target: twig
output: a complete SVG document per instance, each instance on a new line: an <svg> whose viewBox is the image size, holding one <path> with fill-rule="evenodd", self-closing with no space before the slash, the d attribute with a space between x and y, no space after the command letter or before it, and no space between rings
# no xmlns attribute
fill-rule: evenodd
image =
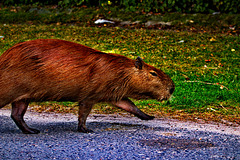
<svg viewBox="0 0 240 160"><path fill-rule="evenodd" d="M220 105L223 109L227 110L224 106L220 104Z"/></svg>
<svg viewBox="0 0 240 160"><path fill-rule="evenodd" d="M218 83L212 83L200 81L183 81L186 83L199 83L211 85L215 85L220 86L221 89L225 88L225 89L229 90L227 87Z"/></svg>

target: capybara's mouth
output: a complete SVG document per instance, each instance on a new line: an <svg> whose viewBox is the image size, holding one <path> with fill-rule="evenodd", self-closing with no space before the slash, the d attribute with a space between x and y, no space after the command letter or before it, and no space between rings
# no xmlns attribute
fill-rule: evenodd
<svg viewBox="0 0 240 160"><path fill-rule="evenodd" d="M161 99L158 99L156 100L160 102L168 100L168 98L159 98Z"/></svg>
<svg viewBox="0 0 240 160"><path fill-rule="evenodd" d="M171 95L167 96L161 96L160 98L156 98L156 100L162 102L162 101L166 101L170 99Z"/></svg>
<svg viewBox="0 0 240 160"><path fill-rule="evenodd" d="M163 95L161 96L155 95L150 92L146 92L142 93L138 93L138 96L132 97L133 98L138 100L142 99L149 100L147 99L152 99L153 100L154 99L160 102L168 100L171 96L172 95L165 95L167 96Z"/></svg>

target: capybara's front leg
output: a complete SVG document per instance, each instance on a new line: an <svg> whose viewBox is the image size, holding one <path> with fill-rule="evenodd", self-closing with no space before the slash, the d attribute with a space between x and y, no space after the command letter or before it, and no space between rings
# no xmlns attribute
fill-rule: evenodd
<svg viewBox="0 0 240 160"><path fill-rule="evenodd" d="M12 105L12 110L11 117L22 132L26 134L35 134L40 133L40 131L35 129L29 128L25 122L23 118L28 106L29 102L28 100L21 100L19 101L13 102Z"/></svg>
<svg viewBox="0 0 240 160"><path fill-rule="evenodd" d="M150 120L154 119L154 116L151 116L146 114L139 109L137 107L132 101L127 98L126 98L124 99L123 99L117 102L112 102L112 104L120 108L129 112L133 114L139 118L143 120Z"/></svg>
<svg viewBox="0 0 240 160"><path fill-rule="evenodd" d="M83 103L84 102L79 102L78 123L78 131L81 132L86 133L93 132L92 130L88 129L87 129L86 125L86 121L87 117L89 114L92 108L93 104Z"/></svg>

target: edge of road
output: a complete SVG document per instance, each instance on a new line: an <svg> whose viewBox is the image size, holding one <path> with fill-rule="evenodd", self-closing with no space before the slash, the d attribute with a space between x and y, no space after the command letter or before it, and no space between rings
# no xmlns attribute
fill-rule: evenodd
<svg viewBox="0 0 240 160"><path fill-rule="evenodd" d="M208 123L201 121L197 122L187 121L180 121L175 119L161 118L159 119L157 118L153 120L147 121L141 120L135 117L133 117L129 114L127 113L123 115L117 114L90 114L87 119L87 123L92 122L107 122L112 123L127 124L144 125L146 126L155 128L156 127L161 127L170 128L171 130L178 129L186 129L189 131L202 131L213 132L222 134L235 135L240 136L240 125L235 124L233 125L226 125L221 123L211 122L206 122ZM36 121L45 123L48 122L77 122L77 115L72 114L68 113L59 113L47 112L39 113L35 112L27 111L24 117L25 121ZM11 110L7 109L1 109L0 112L0 116L10 116L11 112ZM175 134L173 133L159 133L162 134Z"/></svg>

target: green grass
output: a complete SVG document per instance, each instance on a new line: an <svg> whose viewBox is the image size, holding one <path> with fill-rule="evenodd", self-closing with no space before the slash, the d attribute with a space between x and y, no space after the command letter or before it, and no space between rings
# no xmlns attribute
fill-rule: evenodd
<svg viewBox="0 0 240 160"><path fill-rule="evenodd" d="M23 41L42 38L55 38L67 40L83 44L96 49L107 52L112 52L124 55L132 59L140 56L148 63L162 70L171 76L176 85L176 89L173 96L169 101L161 103L154 100L149 100L133 101L144 111L159 117L166 116L175 118L195 120L200 118L202 119L222 122L225 120L240 124L240 88L239 84L240 62L240 38L227 32L223 33L219 32L212 33L212 30L208 30L209 25L202 29L207 32L191 32L175 30L169 30L165 31L161 30L133 29L122 29L118 27L112 27L108 28L102 27L84 27L81 25L70 25L67 23L58 24L54 23L50 24L36 23L32 25L21 23L2 23L0 25L0 36L5 36L0 41L0 52L1 54L16 43ZM76 103L65 102L67 103L45 102L47 103L31 103L32 108L39 112L44 111L71 112L77 113ZM94 113L114 113L120 111L105 104L99 104L94 109ZM33 107L37 105L41 105L41 107ZM198 15L196 19L200 19Z"/></svg>

